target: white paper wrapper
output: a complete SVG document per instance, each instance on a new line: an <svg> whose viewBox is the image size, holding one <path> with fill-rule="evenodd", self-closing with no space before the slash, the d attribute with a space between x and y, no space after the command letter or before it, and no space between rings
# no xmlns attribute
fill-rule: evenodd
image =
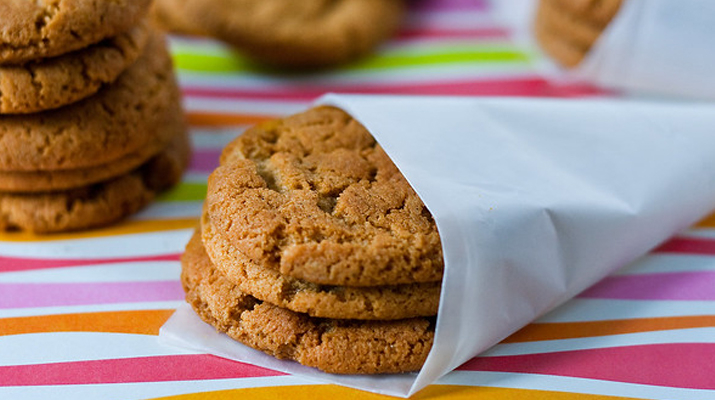
<svg viewBox="0 0 715 400"><path fill-rule="evenodd" d="M434 346L420 374L362 377L327 375L291 362L282 362L250 350L213 331L185 308L170 319L160 334L164 342L229 357L304 376L381 393L403 396L412 394L612 272L709 213L715 205L715 106L703 104L642 103L600 100L581 101L431 97L350 96L329 95L319 102L341 107L366 126L398 166L431 211L437 223L443 246L446 266Z"/></svg>
<svg viewBox="0 0 715 400"><path fill-rule="evenodd" d="M616 16L606 28L582 63L570 73L571 78L582 79L610 88L624 90L632 94L642 95L675 96L685 98L715 100L715 2L711 0L625 0ZM539 1L523 0L502 0L495 3L498 7L503 21L513 28L517 38L522 39L531 36L534 10Z"/></svg>

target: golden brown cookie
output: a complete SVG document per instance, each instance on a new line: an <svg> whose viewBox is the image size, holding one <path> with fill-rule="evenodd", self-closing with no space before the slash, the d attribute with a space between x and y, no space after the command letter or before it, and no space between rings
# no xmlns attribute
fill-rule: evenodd
<svg viewBox="0 0 715 400"><path fill-rule="evenodd" d="M167 109L172 105L179 94L173 71L172 61L166 47L163 35L153 32L142 56L113 83L101 90L94 96L64 107L36 114L18 115L0 115L0 171L49 171L92 167L110 163L138 150L149 142Z"/></svg>
<svg viewBox="0 0 715 400"><path fill-rule="evenodd" d="M535 33L537 40L545 52L562 65L572 67L577 66L589 51L609 22L616 15L622 0L579 0L575 1L557 0L541 0L537 12L535 24Z"/></svg>
<svg viewBox="0 0 715 400"><path fill-rule="evenodd" d="M253 262L228 243L212 225L204 213L201 224L202 236L206 251L216 268L233 284L241 291L258 299L280 307L307 314L313 317L348 319L384 320L409 318L424 316L435 316L438 310L441 282L420 283L388 286L364 287L325 286L285 276L274 270L261 267Z"/></svg>
<svg viewBox="0 0 715 400"><path fill-rule="evenodd" d="M136 170L107 181L85 187L66 191L26 194L13 194L0 192L0 230L21 230L42 233L69 231L96 227L113 223L134 213L152 201L158 193L167 189L178 182L188 162L190 147L187 132L178 131L166 149Z"/></svg>
<svg viewBox="0 0 715 400"><path fill-rule="evenodd" d="M186 10L186 0L154 0L150 12L151 17L158 27L169 32L180 34L195 35L207 35L195 21L195 16L190 15Z"/></svg>
<svg viewBox="0 0 715 400"><path fill-rule="evenodd" d="M116 0L108 1L86 0L2 0L0 6L0 65L11 64L19 64L41 58L53 57L83 48L107 38L114 37L127 31L138 23L148 10L151 0Z"/></svg>
<svg viewBox="0 0 715 400"><path fill-rule="evenodd" d="M369 374L406 372L420 369L432 346L434 335L434 322L427 318L418 318L388 321L362 321L315 318L271 305L242 292L214 268L203 247L200 236L197 232L188 244L182 259L182 283L186 292L186 300L203 320L234 339L278 358L295 360L302 364L320 369L329 373L348 374Z"/></svg>
<svg viewBox="0 0 715 400"><path fill-rule="evenodd" d="M404 11L404 0L254 0L186 0L184 9L209 34L227 42L258 61L276 66L305 68L329 66L345 62L367 54L392 34L399 27Z"/></svg>
<svg viewBox="0 0 715 400"><path fill-rule="evenodd" d="M148 37L150 26L145 22L131 30L80 50L53 58L37 60L14 66L0 66L0 114L31 113L55 108L75 102L95 93L104 85L112 82L140 56Z"/></svg>
<svg viewBox="0 0 715 400"><path fill-rule="evenodd" d="M435 223L425 206L403 176L365 128L343 111L330 107L319 107L287 118L255 126L226 146L221 157L221 165L209 176L207 203L209 220L236 249L258 264L287 276L323 285L372 286L441 281L443 266L441 244Z"/></svg>
<svg viewBox="0 0 715 400"><path fill-rule="evenodd" d="M165 116L162 123L158 124L154 132L147 131L148 143L131 153L105 164L84 168L48 171L0 171L0 192L13 192L32 193L64 190L91 185L129 172L135 169L163 150L177 133L186 130L186 123L182 117L183 113L178 95L177 95L172 105L164 112Z"/></svg>

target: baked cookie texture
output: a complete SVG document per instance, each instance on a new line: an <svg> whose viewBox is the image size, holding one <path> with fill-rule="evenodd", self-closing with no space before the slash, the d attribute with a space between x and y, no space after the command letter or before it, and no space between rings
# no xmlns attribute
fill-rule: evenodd
<svg viewBox="0 0 715 400"><path fill-rule="evenodd" d="M107 38L113 37L127 31L138 23L146 14L152 0L113 0L109 1L87 0L3 0L0 4L0 13L3 17L0 23L0 65L19 64L36 59L53 57L81 49Z"/></svg>
<svg viewBox="0 0 715 400"><path fill-rule="evenodd" d="M191 17L200 31L224 41L261 63L279 67L300 68L318 68L344 63L370 53L377 46L393 34L401 23L405 8L405 0L305 0L299 1L283 0L185 0L178 10ZM162 0L162 2L176 2L176 0Z"/></svg>
<svg viewBox="0 0 715 400"><path fill-rule="evenodd" d="M155 196L178 182L188 163L190 147L179 91L164 35L149 24L147 15L149 0L41 0L37 1L9 0L1 3L0 41L0 231L20 230L38 233L50 233L92 228L119 221L147 205Z"/></svg>
<svg viewBox="0 0 715 400"><path fill-rule="evenodd" d="M241 291L214 268L203 247L200 237L197 233L190 241L182 258L182 283L187 294L186 300L203 320L234 339L279 358L294 360L330 373L345 374L364 374L395 373L418 370L426 359L434 338L434 321L428 318L417 318L388 321L366 321L314 318L263 302Z"/></svg>
<svg viewBox="0 0 715 400"><path fill-rule="evenodd" d="M221 155L221 165L209 176L207 200L208 219L235 248L257 263L291 277L327 285L358 286L390 285L420 282L437 282L441 280L443 263L439 236L432 216L406 180L364 127L340 109L321 107L285 119L260 125L250 129L226 147Z"/></svg>
<svg viewBox="0 0 715 400"><path fill-rule="evenodd" d="M250 128L223 149L219 167L210 175L207 195L199 228L187 246L182 262L182 280L189 304L203 320L234 339L279 358L285 358L332 373L347 374L374 374L416 371L422 366L431 348L434 335L434 319L438 311L443 269L441 242L432 216L391 160L364 127L341 109L324 106Z"/></svg>
<svg viewBox="0 0 715 400"><path fill-rule="evenodd" d="M188 13L186 9L186 0L154 0L151 7L150 12L151 18L157 26L166 31L178 34L202 36L208 35L196 20L195 17Z"/></svg>
<svg viewBox="0 0 715 400"><path fill-rule="evenodd" d="M617 13L623 0L541 0L538 7L534 28L537 41L545 52L556 61L566 67L575 67L581 62L606 27Z"/></svg>
<svg viewBox="0 0 715 400"><path fill-rule="evenodd" d="M111 83L124 71L135 62L143 50L149 35L148 21L146 21L128 31L76 51L52 58L33 60L21 65L0 66L0 114L31 113L60 107L78 101L95 93L104 85Z"/></svg>

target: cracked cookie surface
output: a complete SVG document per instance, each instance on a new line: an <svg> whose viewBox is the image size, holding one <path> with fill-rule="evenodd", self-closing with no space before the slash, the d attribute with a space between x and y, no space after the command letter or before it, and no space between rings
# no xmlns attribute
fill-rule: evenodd
<svg viewBox="0 0 715 400"><path fill-rule="evenodd" d="M225 148L221 157L221 165L208 177L207 212L211 223L236 249L261 266L279 271L283 275L319 284L347 286L372 286L441 281L443 267L442 250L438 233L432 216L394 164L363 126L338 108L318 107L297 115L259 125L248 130Z"/></svg>
<svg viewBox="0 0 715 400"><path fill-rule="evenodd" d="M116 81L102 89L94 96L64 107L35 114L19 115L0 115L0 171L50 171L92 167L108 163L135 151L146 144L161 120L165 110L174 102L178 95L171 59L162 34L153 32L143 53L134 64L121 74Z"/></svg>
<svg viewBox="0 0 715 400"><path fill-rule="evenodd" d="M348 374L370 374L407 372L419 370L426 359L434 340L434 322L426 317L388 321L364 321L315 318L271 305L244 293L228 280L214 267L206 253L199 234L195 234L189 242L182 258L182 283L186 293L186 300L203 320L234 339L278 358L295 360L302 364L320 369L329 373Z"/></svg>
<svg viewBox="0 0 715 400"><path fill-rule="evenodd" d="M113 37L125 32L138 23L148 10L151 0L113 0L109 1L87 0L2 0L0 6L0 65L19 64L41 58L53 57L86 47L109 37Z"/></svg>
<svg viewBox="0 0 715 400"><path fill-rule="evenodd" d="M60 107L75 102L95 93L104 85L112 82L138 58L146 43L150 31L147 21L127 32L76 51L53 58L31 61L21 65L0 66L0 114L8 114L31 113Z"/></svg>
<svg viewBox="0 0 715 400"><path fill-rule="evenodd" d="M397 29L401 21L405 6L404 0L304 0L300 1L286 0L186 0L183 8L200 26L202 30L238 48L257 60L277 66L306 68L339 64L366 54L388 37Z"/></svg>
<svg viewBox="0 0 715 400"><path fill-rule="evenodd" d="M329 286L316 284L282 275L277 271L262 267L254 263L228 243L212 225L204 213L201 223L202 238L207 253L215 266L228 280L242 291L259 299L280 307L307 314L314 317L347 319L386 320L436 315L438 311L441 282L434 282L368 287Z"/></svg>

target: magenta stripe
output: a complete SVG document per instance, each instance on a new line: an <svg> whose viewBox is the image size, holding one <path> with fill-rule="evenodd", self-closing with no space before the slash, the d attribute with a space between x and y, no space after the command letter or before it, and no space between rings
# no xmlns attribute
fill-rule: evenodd
<svg viewBox="0 0 715 400"><path fill-rule="evenodd" d="M179 261L181 254L167 254L163 255L142 257L118 258L94 259L40 259L13 257L4 257L0 256L0 273L5 272L68 267L103 264L134 262L157 261Z"/></svg>
<svg viewBox="0 0 715 400"><path fill-rule="evenodd" d="M198 98L260 100L299 101L311 101L327 92L344 93L377 94L434 95L477 95L510 96L565 97L606 94L601 89L585 84L561 85L555 86L541 78L524 78L522 79L465 81L422 84L364 85L319 87L314 85L303 87L291 87L255 90L240 88L215 88L192 86L184 86L183 91L185 96Z"/></svg>
<svg viewBox="0 0 715 400"><path fill-rule="evenodd" d="M191 163L188 169L193 172L209 173L218 167L221 150L219 149L195 149L193 152Z"/></svg>
<svg viewBox="0 0 715 400"><path fill-rule="evenodd" d="M505 39L510 37L508 30L501 28L487 28L465 29L449 29L439 28L421 27L417 29L411 29L405 28L398 32L395 39L400 40L429 39L467 39L471 40L480 39Z"/></svg>
<svg viewBox="0 0 715 400"><path fill-rule="evenodd" d="M715 343L679 343L677 344L657 344L533 354L495 357L477 357L462 365L458 370L477 371L493 371L551 375L683 388L715 390Z"/></svg>
<svg viewBox="0 0 715 400"><path fill-rule="evenodd" d="M654 250L654 251L664 253L683 253L709 255L715 255L715 240L704 238L697 238L675 237Z"/></svg>
<svg viewBox="0 0 715 400"><path fill-rule="evenodd" d="M284 375L282 373L209 355L201 354L199 355L181 355L68 362L44 364L9 366L0 366L0 387L5 386L64 385L175 381L192 380L247 378Z"/></svg>
<svg viewBox="0 0 715 400"><path fill-rule="evenodd" d="M131 282L101 283L37 284L0 284L0 309L59 306L140 302L151 301L167 301L180 300L184 298L184 294L181 284L177 281Z"/></svg>
<svg viewBox="0 0 715 400"><path fill-rule="evenodd" d="M701 271L697 272L682 272L613 276L606 278L578 296L585 298L617 299L638 300L684 300L707 301L715 300L715 271Z"/></svg>

